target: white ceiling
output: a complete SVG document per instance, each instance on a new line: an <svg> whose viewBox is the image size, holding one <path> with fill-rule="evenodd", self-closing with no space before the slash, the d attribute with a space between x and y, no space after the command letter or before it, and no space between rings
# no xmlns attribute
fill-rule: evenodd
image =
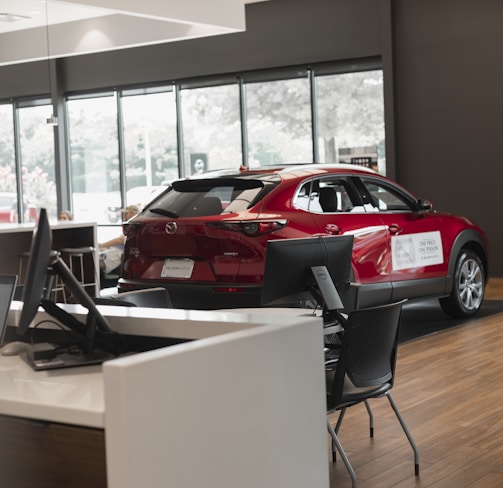
<svg viewBox="0 0 503 488"><path fill-rule="evenodd" d="M64 0L0 0L0 65L103 51L236 32L245 30L244 4L263 0ZM26 17L21 20L3 14Z"/></svg>

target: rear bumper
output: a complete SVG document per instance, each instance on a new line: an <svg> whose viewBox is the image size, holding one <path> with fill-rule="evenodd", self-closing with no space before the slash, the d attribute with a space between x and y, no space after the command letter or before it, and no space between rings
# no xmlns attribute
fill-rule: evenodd
<svg viewBox="0 0 503 488"><path fill-rule="evenodd" d="M240 308L261 307L261 287L257 286L238 286L230 284L224 285L209 285L185 283L169 283L135 280L128 280L121 278L118 282L118 286L119 292L162 286L166 288L169 294L174 307L183 309L208 310L212 310L224 308Z"/></svg>

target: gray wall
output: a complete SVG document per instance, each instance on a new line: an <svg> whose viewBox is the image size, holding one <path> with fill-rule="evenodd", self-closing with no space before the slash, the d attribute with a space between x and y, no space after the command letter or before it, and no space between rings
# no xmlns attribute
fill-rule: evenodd
<svg viewBox="0 0 503 488"><path fill-rule="evenodd" d="M495 0L395 0L394 5L395 88L397 168L400 181L415 192L433 201L436 208L465 215L474 219L487 231L491 246L491 276L503 276L503 257L497 250L503 247L503 235L500 229L498 195L502 195L503 163L502 149L503 133L503 62L503 1Z"/></svg>
<svg viewBox="0 0 503 488"><path fill-rule="evenodd" d="M273 0L247 5L247 32L196 40L63 59L58 61L62 90L66 92L113 87L119 85L163 81L198 76L317 62L381 56L384 63L388 175L394 177L418 195L432 200L436 208L466 215L474 219L487 230L492 250L492 276L503 276L503 259L496 250L503 244L496 213L500 179L502 175L500 148L503 106L503 64L500 60L503 48L503 1L495 0ZM46 62L0 67L0 98L46 93L48 89Z"/></svg>
<svg viewBox="0 0 503 488"><path fill-rule="evenodd" d="M174 79L263 68L294 65L302 63L379 55L381 50L379 45L380 33L379 19L380 2L373 0L272 0L268 2L247 5L246 14L247 32L129 50L68 59L65 63L66 84L69 90L77 90L87 87ZM354 26L360 24L366 35L354 37Z"/></svg>

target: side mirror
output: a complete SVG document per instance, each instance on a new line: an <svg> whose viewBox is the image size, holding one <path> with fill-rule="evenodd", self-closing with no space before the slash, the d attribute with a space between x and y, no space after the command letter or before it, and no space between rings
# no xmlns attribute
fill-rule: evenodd
<svg viewBox="0 0 503 488"><path fill-rule="evenodd" d="M418 203L419 210L424 211L431 211L433 210L433 206L431 202L427 200L423 199L418 199L417 203Z"/></svg>

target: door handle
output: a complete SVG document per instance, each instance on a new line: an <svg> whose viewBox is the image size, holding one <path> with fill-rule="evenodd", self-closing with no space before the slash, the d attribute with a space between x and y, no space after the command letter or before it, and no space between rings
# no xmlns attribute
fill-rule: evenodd
<svg viewBox="0 0 503 488"><path fill-rule="evenodd" d="M338 225L334 224L327 224L325 227L325 232L328 234L332 235L336 235L341 234L341 230Z"/></svg>
<svg viewBox="0 0 503 488"><path fill-rule="evenodd" d="M397 224L391 224L388 228L388 229L390 233L395 235L401 233L403 229Z"/></svg>

